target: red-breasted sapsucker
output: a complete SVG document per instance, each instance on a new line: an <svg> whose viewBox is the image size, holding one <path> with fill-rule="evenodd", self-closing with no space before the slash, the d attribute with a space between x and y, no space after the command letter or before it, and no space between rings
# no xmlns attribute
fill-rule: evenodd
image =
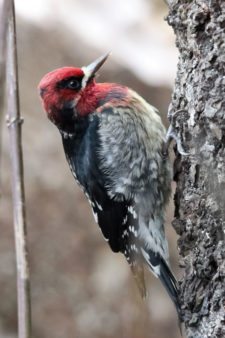
<svg viewBox="0 0 225 338"><path fill-rule="evenodd" d="M146 295L143 268L144 262L161 281L175 305L179 314L179 301L176 281L169 267L168 258L168 246L164 231L164 214L171 190L171 166L163 151L165 140L165 130L157 110L135 92L127 87L112 83L95 83L95 74L107 59L108 54L101 57L86 67L80 68L66 67L55 70L45 75L39 85L40 94L49 119L56 125L61 134L66 157L74 177L81 187L88 198L92 207L95 218L111 248L115 252L122 252L130 265L142 295Z"/></svg>

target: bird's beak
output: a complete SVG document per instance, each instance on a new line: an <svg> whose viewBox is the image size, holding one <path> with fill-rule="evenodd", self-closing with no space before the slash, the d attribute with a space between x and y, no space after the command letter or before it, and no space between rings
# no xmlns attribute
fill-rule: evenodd
<svg viewBox="0 0 225 338"><path fill-rule="evenodd" d="M87 66L86 67L82 67L83 73L84 71L85 77L84 75L85 84L92 78L105 62L110 55L112 53L108 53L100 57L93 62Z"/></svg>

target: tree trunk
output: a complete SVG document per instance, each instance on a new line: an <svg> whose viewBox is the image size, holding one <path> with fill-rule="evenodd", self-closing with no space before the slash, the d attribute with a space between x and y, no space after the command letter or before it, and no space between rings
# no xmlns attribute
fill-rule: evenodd
<svg viewBox="0 0 225 338"><path fill-rule="evenodd" d="M174 166L175 179L177 186L175 197L175 218L173 225L180 236L178 242L179 250L184 268L184 275L180 283L182 305L187 338L225 337L225 243L224 239L225 229L225 0L169 0L169 8L168 23L173 27L176 37L176 43L180 53L175 87L169 112L169 117L173 131L183 146L188 155L181 155L176 150L176 158Z"/></svg>

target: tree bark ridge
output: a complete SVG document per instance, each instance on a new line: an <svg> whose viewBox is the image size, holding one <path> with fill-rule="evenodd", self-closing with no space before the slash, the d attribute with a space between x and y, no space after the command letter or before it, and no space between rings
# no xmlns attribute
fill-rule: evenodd
<svg viewBox="0 0 225 338"><path fill-rule="evenodd" d="M175 87L169 111L169 117L173 130L189 155L184 156L177 154L174 166L175 178L177 185L175 197L175 219L173 224L180 237L178 243L185 271L181 284L181 297L183 305L184 319L188 338L219 337L225 337L225 310L225 245L224 241L225 227L225 210L224 206L225 196L225 91L225 2L221 0L180 0L171 2L167 21L173 28L176 35L176 44L180 52Z"/></svg>

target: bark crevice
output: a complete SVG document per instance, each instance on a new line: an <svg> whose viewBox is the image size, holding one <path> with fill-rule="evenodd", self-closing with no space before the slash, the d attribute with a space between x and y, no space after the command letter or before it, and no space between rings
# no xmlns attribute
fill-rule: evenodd
<svg viewBox="0 0 225 338"><path fill-rule="evenodd" d="M174 92L169 110L169 119L175 133L189 155L185 156L176 153L176 159L174 165L174 176L177 186L175 197L175 218L173 225L180 237L178 243L179 250L184 267L184 276L181 282L181 293L187 337L225 337L225 306L225 243L224 239L225 229L225 212L224 208L225 196L225 38L225 2L213 0L199 0L189 1L181 0L171 3L167 20L174 30L176 37L176 44L180 53Z"/></svg>

